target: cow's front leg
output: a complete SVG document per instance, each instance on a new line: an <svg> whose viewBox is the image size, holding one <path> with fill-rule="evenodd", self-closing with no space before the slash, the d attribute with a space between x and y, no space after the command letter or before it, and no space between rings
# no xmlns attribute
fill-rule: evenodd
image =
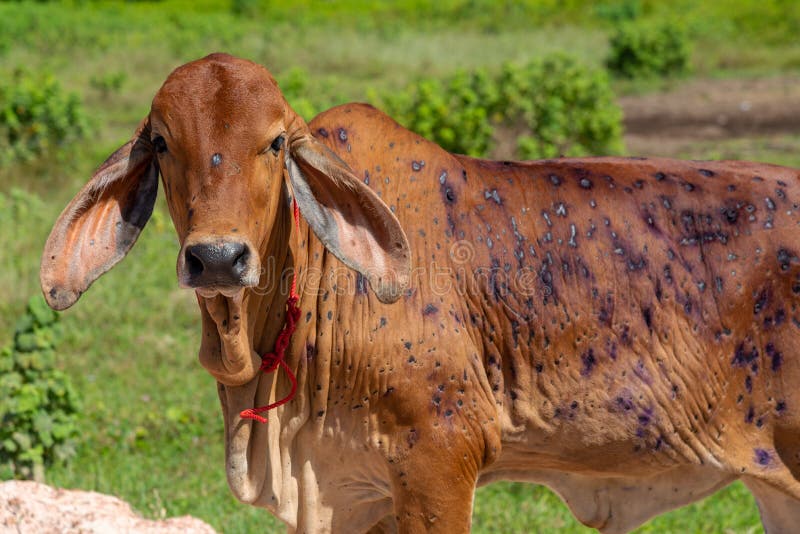
<svg viewBox="0 0 800 534"><path fill-rule="evenodd" d="M391 463L395 518L400 533L420 533L439 532L451 534L469 532L470 528L474 494L478 471L478 458L465 447L457 447L444 442L426 447L416 446L408 457Z"/></svg>

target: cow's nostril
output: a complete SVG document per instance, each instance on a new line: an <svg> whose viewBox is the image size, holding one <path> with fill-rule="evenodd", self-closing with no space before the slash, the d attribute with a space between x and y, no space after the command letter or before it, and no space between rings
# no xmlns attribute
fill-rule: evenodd
<svg viewBox="0 0 800 534"><path fill-rule="evenodd" d="M244 271L246 269L250 254L248 246L244 246L242 251L235 259L233 263L233 270L235 274L241 275Z"/></svg>
<svg viewBox="0 0 800 534"><path fill-rule="evenodd" d="M203 261L193 253L194 247L188 247L185 253L185 262L190 276L195 277L201 275L204 269Z"/></svg>

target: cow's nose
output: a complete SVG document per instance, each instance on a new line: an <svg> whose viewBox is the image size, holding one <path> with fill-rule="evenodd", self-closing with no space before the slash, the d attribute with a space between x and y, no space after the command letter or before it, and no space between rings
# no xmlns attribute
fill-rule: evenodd
<svg viewBox="0 0 800 534"><path fill-rule="evenodd" d="M194 287L215 286L231 286L242 285L245 272L247 270L250 253L249 247L245 243L235 242L218 242L214 243L202 243L188 246L185 251L185 263L188 274L189 284Z"/></svg>

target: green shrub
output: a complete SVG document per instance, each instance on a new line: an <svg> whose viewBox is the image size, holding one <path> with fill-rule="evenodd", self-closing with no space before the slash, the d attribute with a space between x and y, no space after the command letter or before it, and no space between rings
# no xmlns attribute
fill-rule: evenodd
<svg viewBox="0 0 800 534"><path fill-rule="evenodd" d="M300 116L309 121L319 113L337 104L352 101L352 95L341 91L342 79L335 75L317 76L310 77L304 69L297 67L292 67L276 75L282 93L292 107Z"/></svg>
<svg viewBox="0 0 800 534"><path fill-rule="evenodd" d="M494 89L494 82L488 79L482 72L472 74L460 73L450 79L443 82L435 79L422 79L408 87L407 91L383 96L382 100L390 115L410 129L423 136L436 142L448 150L474 156L484 155L490 147L493 129L489 121L490 110L496 106L496 97L488 102L482 98L485 88L484 83L490 84Z"/></svg>
<svg viewBox="0 0 800 534"><path fill-rule="evenodd" d="M78 434L77 415L79 408L78 398L67 376L54 368L54 348L60 333L57 314L48 307L40 295L30 299L26 313L18 320L13 345L0 351L0 479L15 478L43 478L44 467L66 460L74 454L75 440Z"/></svg>
<svg viewBox="0 0 800 534"><path fill-rule="evenodd" d="M516 156L526 159L571 155L602 154L621 152L621 112L615 102L607 77L603 71L590 68L570 56L558 54L520 66L506 63L498 76L493 77L481 70L469 73L461 72L446 80L422 79L399 93L373 96L387 112L407 127L450 151L475 156L486 156L492 148L492 141L497 127L526 132L520 139Z"/></svg>
<svg viewBox="0 0 800 534"><path fill-rule="evenodd" d="M283 94L294 110L304 119L309 120L327 106L320 107L312 102L307 96L313 92L308 89L308 77L306 72L302 69L296 67L290 69L279 77L279 85ZM315 90L314 94L319 94Z"/></svg>
<svg viewBox="0 0 800 534"><path fill-rule="evenodd" d="M518 138L518 156L524 159L550 158L554 157L617 154L622 152L622 113L617 104L606 73L602 70L590 68L571 56L557 54L532 63L524 68L518 69L510 65L504 67L499 86L504 93L505 121L510 124L521 120L529 133Z"/></svg>
<svg viewBox="0 0 800 534"><path fill-rule="evenodd" d="M641 0L623 0L614 2L596 4L594 8L594 14L600 19L608 21L614 24L618 24L627 21L632 21L638 19L642 14L643 8Z"/></svg>
<svg viewBox="0 0 800 534"><path fill-rule="evenodd" d="M112 72L108 72L98 75L93 75L90 79L90 85L96 90L105 98L112 94L119 93L123 86L127 80L127 74L123 71L116 71Z"/></svg>
<svg viewBox="0 0 800 534"><path fill-rule="evenodd" d="M264 8L262 4L261 0L232 0L230 9L232 13L238 16L246 16L250 17L259 15Z"/></svg>
<svg viewBox="0 0 800 534"><path fill-rule="evenodd" d="M686 74L690 69L691 46L687 32L678 24L671 22L652 21L650 22L633 22L620 24L610 41L610 52L606 62L609 69L618 76L629 78L643 78Z"/></svg>
<svg viewBox="0 0 800 534"><path fill-rule="evenodd" d="M88 119L83 110L80 100L76 94L65 92L52 76L31 77L18 70L7 84L0 86L0 164L16 160L26 161L38 156L56 152L70 143L86 136L89 131Z"/></svg>

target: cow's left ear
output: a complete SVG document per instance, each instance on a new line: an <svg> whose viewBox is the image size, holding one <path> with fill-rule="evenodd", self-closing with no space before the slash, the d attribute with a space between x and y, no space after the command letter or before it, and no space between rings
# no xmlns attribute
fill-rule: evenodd
<svg viewBox="0 0 800 534"><path fill-rule="evenodd" d="M157 194L159 167L151 144L149 120L145 119L130 140L111 155L94 174L91 179L61 213L49 236L44 249L40 270L40 282L46 300L53 309L62 310L71 306L94 281L123 258L133 245L152 212Z"/></svg>
<svg viewBox="0 0 800 534"><path fill-rule="evenodd" d="M309 135L303 135L291 140L286 155L286 165L296 201L305 220L327 249L348 266L366 277L379 300L385 303L395 302L409 284L411 265L409 242L396 217L381 199L358 179L347 165L324 145Z"/></svg>

